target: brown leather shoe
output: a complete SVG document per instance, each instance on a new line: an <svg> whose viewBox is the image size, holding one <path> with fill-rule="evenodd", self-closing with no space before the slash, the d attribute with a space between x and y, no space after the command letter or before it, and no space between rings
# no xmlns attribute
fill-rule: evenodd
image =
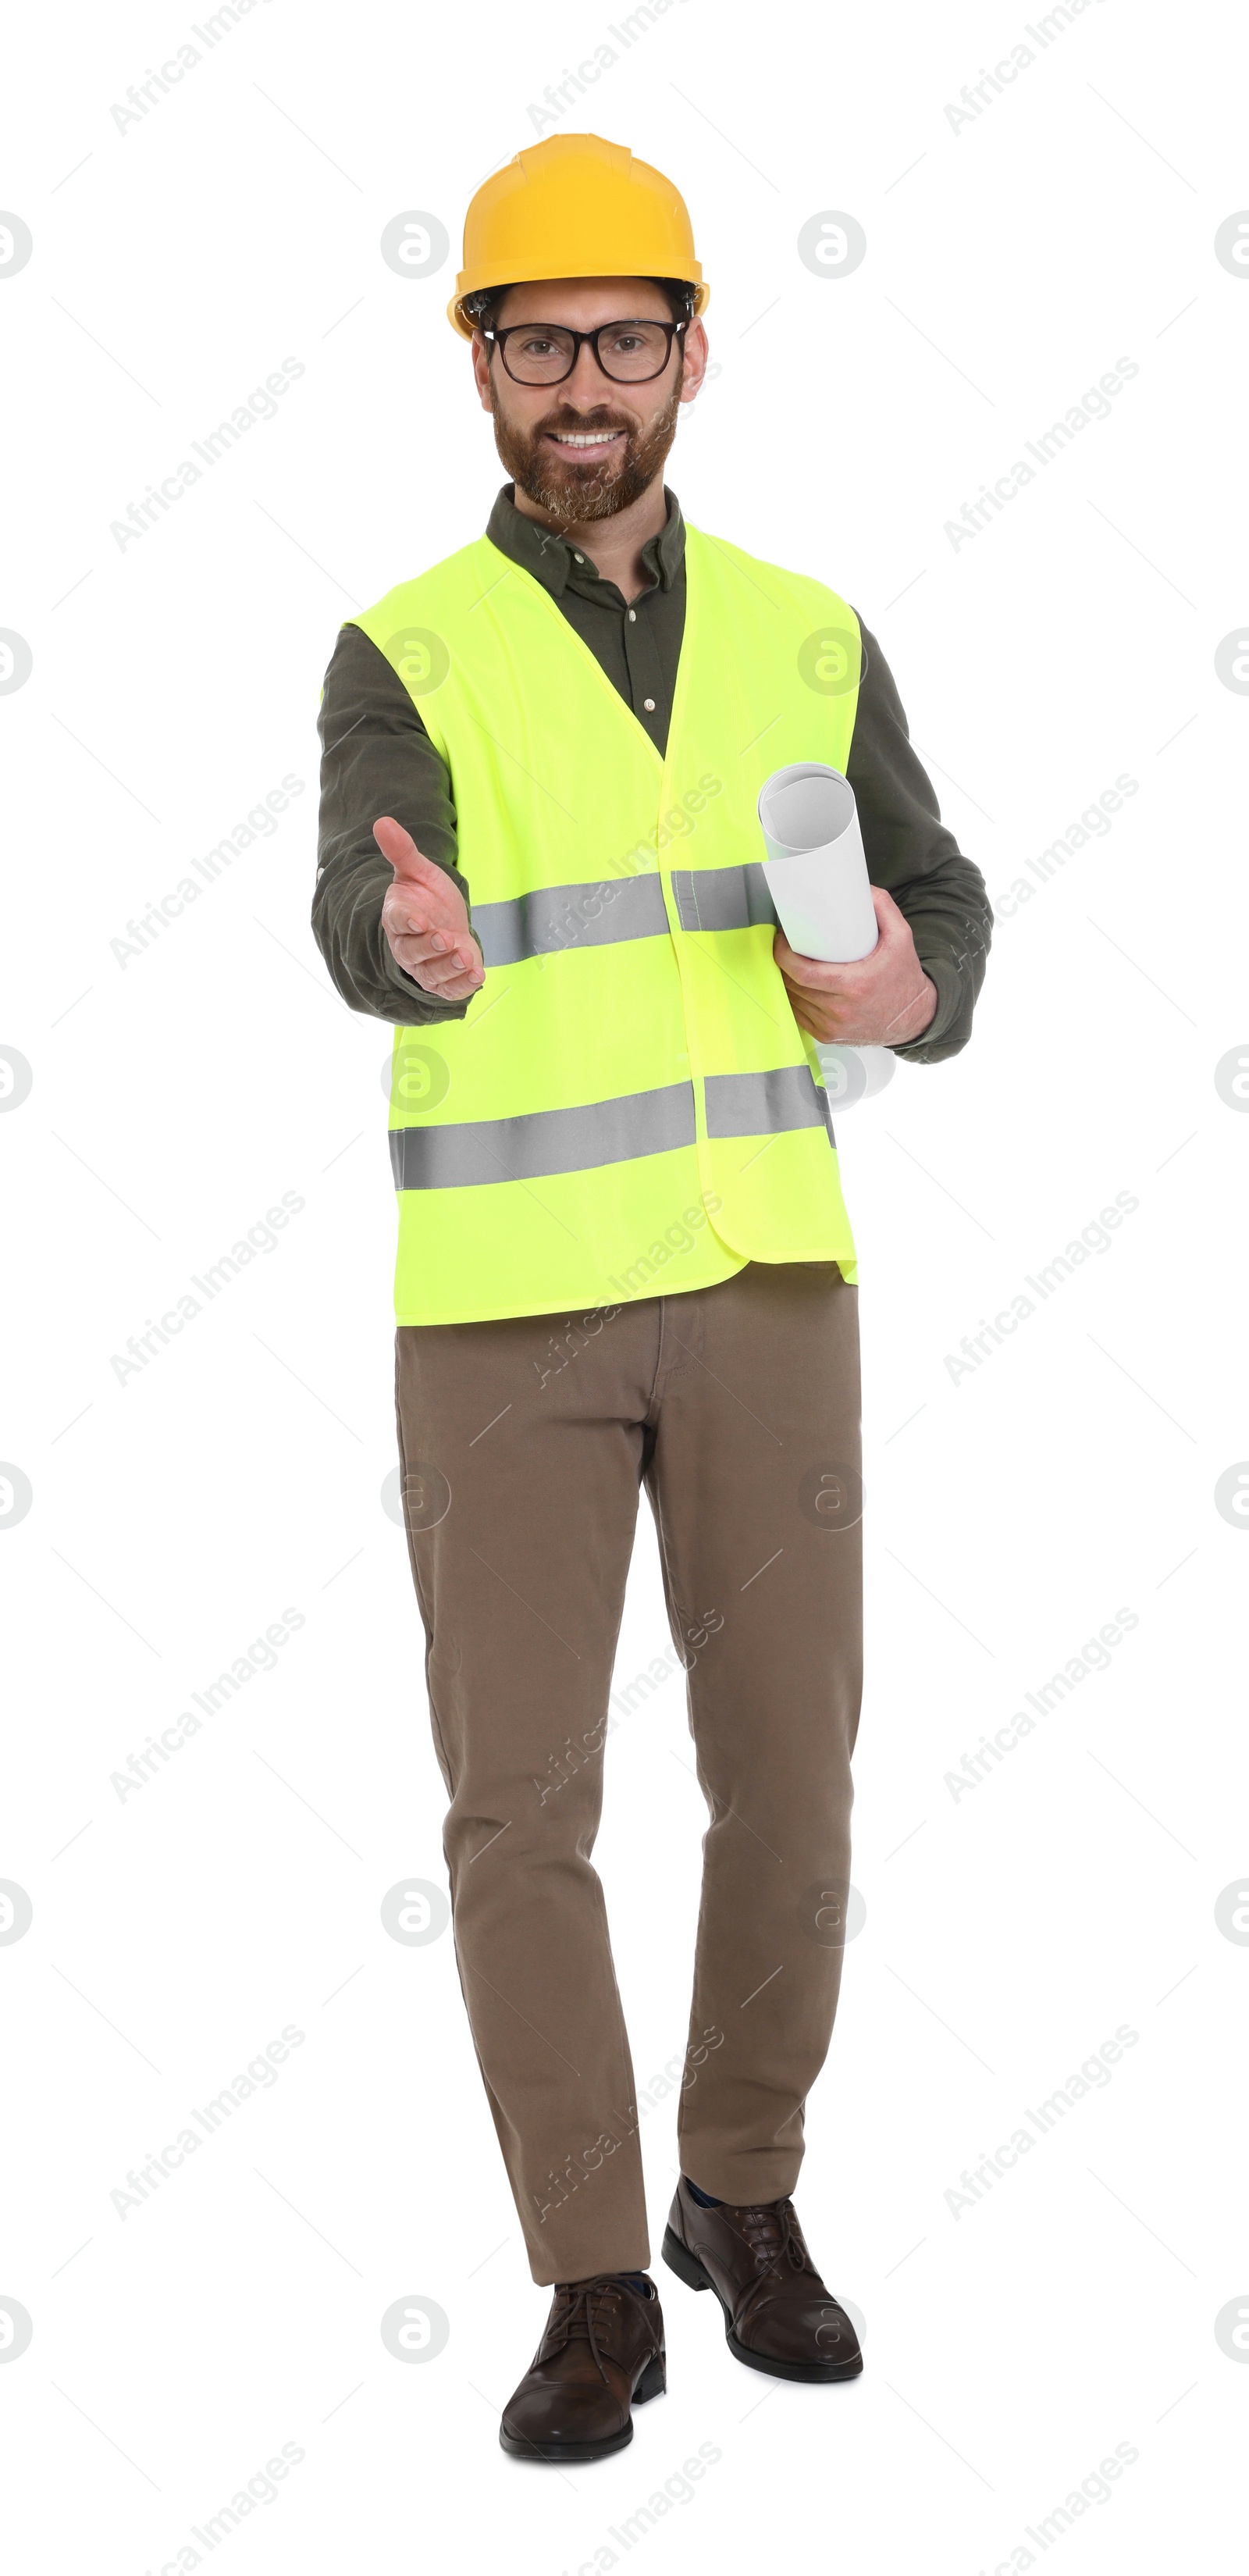
<svg viewBox="0 0 1249 2576"><path fill-rule="evenodd" d="M663 2240L663 2259L694 2290L714 2289L725 2314L727 2344L737 2360L762 2372L792 2380L828 2382L851 2378L862 2371L862 2356L852 2321L828 2290L809 2256L791 2199L768 2204L700 2206L681 2177Z"/></svg>
<svg viewBox="0 0 1249 2576"><path fill-rule="evenodd" d="M633 2438L631 2405L645 2402L666 2389L666 2362L662 2310L653 2284L648 2298L641 2295L617 2274L556 2286L548 2323L533 2362L503 2412L499 2441L508 2453L553 2463L592 2461L625 2447Z"/></svg>

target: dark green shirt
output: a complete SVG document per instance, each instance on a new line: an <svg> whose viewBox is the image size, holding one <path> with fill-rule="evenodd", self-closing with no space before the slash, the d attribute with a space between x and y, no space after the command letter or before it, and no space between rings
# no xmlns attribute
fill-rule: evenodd
<svg viewBox="0 0 1249 2576"><path fill-rule="evenodd" d="M460 871L450 776L407 690L383 654L357 626L343 626L327 671L319 723L322 744L320 829L312 927L332 979L349 1006L398 1024L463 1018L468 1002L445 1002L427 993L397 965L380 925L381 906L393 873L373 840L372 822L387 813L405 826L426 858L448 869L471 908L471 888ZM937 1013L922 1037L893 1051L922 1062L943 1060L966 1044L985 967L992 919L983 876L941 821L935 792L910 743L904 710L875 638L861 622L865 665L846 773L856 798L871 882L888 890L910 924L920 962L938 990ZM648 585L631 604L572 543L515 509L511 483L496 498L486 532L494 546L545 585L663 755L666 745L685 614L685 526L677 499L667 491L667 525L642 550Z"/></svg>

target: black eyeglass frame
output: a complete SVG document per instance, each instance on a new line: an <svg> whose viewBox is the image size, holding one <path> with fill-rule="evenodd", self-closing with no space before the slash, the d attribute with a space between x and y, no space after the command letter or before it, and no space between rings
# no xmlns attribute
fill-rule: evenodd
<svg viewBox="0 0 1249 2576"><path fill-rule="evenodd" d="M498 348L503 365L511 380L534 387L546 387L566 381L575 371L583 343L591 344L596 364L606 380L615 383L641 383L654 381L665 372L670 361L674 339L680 340L690 326L691 317L675 322L664 322L653 316L640 317L621 317L589 331L578 331L567 325L553 325L540 320L527 321L498 329L479 326L484 340ZM665 351L660 365L646 377L613 377L603 363L598 344L602 335L625 327L631 323L662 330L665 334ZM565 334L574 340L574 348L568 366L561 376L530 379L516 376L508 364L505 343L515 332L536 331Z"/></svg>

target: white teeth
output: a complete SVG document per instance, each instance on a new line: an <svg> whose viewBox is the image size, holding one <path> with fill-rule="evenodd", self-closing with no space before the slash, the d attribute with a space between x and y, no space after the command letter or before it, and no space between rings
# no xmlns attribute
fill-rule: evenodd
<svg viewBox="0 0 1249 2576"><path fill-rule="evenodd" d="M605 443L621 433L615 431L584 435L553 434L558 444L581 447Z"/></svg>

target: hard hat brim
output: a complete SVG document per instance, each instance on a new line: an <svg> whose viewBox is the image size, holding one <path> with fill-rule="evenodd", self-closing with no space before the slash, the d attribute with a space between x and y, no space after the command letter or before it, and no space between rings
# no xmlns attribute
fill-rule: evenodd
<svg viewBox="0 0 1249 2576"><path fill-rule="evenodd" d="M461 309L466 296L507 284L562 282L568 277L587 273L579 270L542 271L539 276L519 279L504 266L492 271L460 272L456 280L457 292L446 308L448 318L458 335L467 340L473 337L474 323ZM694 288L694 316L699 317L708 309L711 287L702 278L701 265L696 262L686 262L688 281ZM595 276L631 276L643 273L634 267L615 269L595 269Z"/></svg>

